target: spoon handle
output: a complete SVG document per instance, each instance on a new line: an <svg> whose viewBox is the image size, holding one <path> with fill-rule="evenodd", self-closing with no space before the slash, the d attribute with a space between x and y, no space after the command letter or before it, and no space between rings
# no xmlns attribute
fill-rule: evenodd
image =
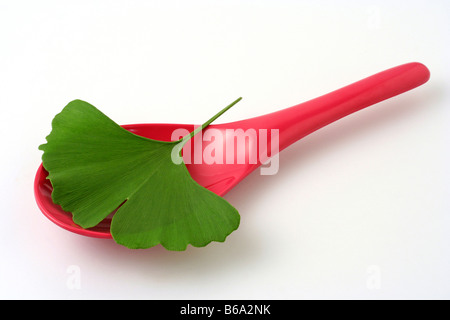
<svg viewBox="0 0 450 320"><path fill-rule="evenodd" d="M279 147L280 151L305 136L331 123L352 113L417 87L428 81L431 72L422 63L412 62L395 67L381 72L349 85L309 101L272 113L234 123L234 127L261 129L279 129Z"/></svg>

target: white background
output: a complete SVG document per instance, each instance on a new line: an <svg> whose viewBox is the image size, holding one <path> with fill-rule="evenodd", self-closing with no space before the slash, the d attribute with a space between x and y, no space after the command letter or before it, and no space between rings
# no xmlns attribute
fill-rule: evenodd
<svg viewBox="0 0 450 320"><path fill-rule="evenodd" d="M447 1L286 1L0 1L0 84L1 146L0 299L394 299L450 299L450 268L449 141L450 101L448 90L450 63L449 33L450 9ZM113 241L88 238L60 229L40 213L33 196L33 177L40 163L41 152L37 149L50 131L51 120L71 99L87 100L120 124L150 122L201 123L240 95L245 99L218 120L217 124L260 115L295 105L380 71L412 60L424 63L431 70L431 80L419 88L349 116L303 139L281 153L279 174L263 177L256 171L225 196L241 213L241 226L223 243L213 243L204 248L190 248L183 252L169 252L160 247L135 251L116 245ZM80 279L73 287L74 270Z"/></svg>

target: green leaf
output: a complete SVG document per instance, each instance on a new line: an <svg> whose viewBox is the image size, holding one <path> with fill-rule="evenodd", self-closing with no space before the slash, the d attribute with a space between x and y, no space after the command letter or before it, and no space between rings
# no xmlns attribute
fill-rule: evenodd
<svg viewBox="0 0 450 320"><path fill-rule="evenodd" d="M170 250L185 250L188 244L197 247L202 247L213 241L223 242L229 234L238 228L240 220L238 211L221 197L201 186L192 178L183 162L176 164L172 159L173 152L180 154L183 144L195 134L208 125L240 99L238 99L188 136L181 140L173 142L158 141L142 137L125 130L89 103L79 100L72 101L52 120L52 132L47 137L47 142L38 148L44 151L42 158L44 167L49 173L48 177L53 185L52 200L65 210L72 213L74 222L84 228L93 227L118 208L111 221L111 234L116 242L129 248L147 248L160 244Z"/></svg>

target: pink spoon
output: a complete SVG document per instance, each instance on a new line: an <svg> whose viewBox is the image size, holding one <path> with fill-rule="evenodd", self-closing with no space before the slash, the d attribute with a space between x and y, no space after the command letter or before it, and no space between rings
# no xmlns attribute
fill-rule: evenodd
<svg viewBox="0 0 450 320"><path fill-rule="evenodd" d="M354 112L417 87L427 82L430 76L429 70L421 63L408 63L381 72L340 89L304 103L269 114L249 119L228 123L208 126L204 131L216 129L224 135L227 129L255 130L257 136L262 128L270 132L272 128L279 131L279 152L305 136L329 124ZM261 165L260 159L253 163L238 164L235 152L233 164L224 161L224 164L208 164L204 161L186 165L193 179L216 194L223 196L249 174ZM111 238L110 229L111 215L95 227L85 230L73 222L71 213L63 211L59 205L54 204L51 197L52 189L50 181L46 179L48 174L41 164L35 177L34 190L36 201L43 214L57 225L67 230L83 235L99 238ZM190 131L194 130L194 125L182 124L133 124L122 126L127 130L145 137L159 140L170 141L174 130L182 128ZM201 157L202 152L209 143L203 143L202 148L191 147L191 154L187 154L184 148L184 157ZM254 145L247 144L245 150L248 154L253 151Z"/></svg>

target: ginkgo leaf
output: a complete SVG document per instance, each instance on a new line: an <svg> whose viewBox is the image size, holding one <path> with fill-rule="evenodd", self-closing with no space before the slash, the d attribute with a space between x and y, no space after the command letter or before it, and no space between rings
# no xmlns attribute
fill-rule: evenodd
<svg viewBox="0 0 450 320"><path fill-rule="evenodd" d="M130 248L147 248L160 244L170 250L185 250L188 244L198 247L202 247L213 241L223 242L228 235L239 227L240 217L236 209L224 199L198 184L190 175L184 163L173 161L173 154L180 155L183 143L210 123L238 101L238 99L184 139L179 141L169 142L154 140L142 137L125 130L89 103L79 100L71 101L52 121L52 131L47 137L47 142L38 148L44 151L42 158L44 167L49 173L48 178L53 186L52 199L65 210L72 213L74 222L84 228L94 227L117 208L111 223L111 235L116 242Z"/></svg>

